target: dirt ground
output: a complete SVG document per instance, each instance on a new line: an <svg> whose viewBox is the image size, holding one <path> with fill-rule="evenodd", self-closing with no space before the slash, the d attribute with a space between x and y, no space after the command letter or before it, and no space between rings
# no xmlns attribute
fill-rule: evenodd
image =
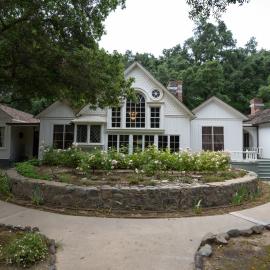
<svg viewBox="0 0 270 270"><path fill-rule="evenodd" d="M229 244L224 246L215 246L213 250L213 254L210 258L204 259L205 270L270 270L270 232L266 231L261 235L254 235L250 237L242 237L234 238L230 239Z"/></svg>
<svg viewBox="0 0 270 270"><path fill-rule="evenodd" d="M54 181L83 186L95 186L108 185L115 186L119 185L123 186L136 185L167 185L168 183L172 183L181 186L197 185L209 182L214 182L223 181L235 178L243 177L247 173L242 170L233 169L229 171L213 172L180 172L174 171L162 172L158 172L153 176L148 176L144 173L136 173L131 170L94 171L86 175L74 169L61 167L47 166L42 165L42 166L34 167L39 175L46 175L50 179Z"/></svg>

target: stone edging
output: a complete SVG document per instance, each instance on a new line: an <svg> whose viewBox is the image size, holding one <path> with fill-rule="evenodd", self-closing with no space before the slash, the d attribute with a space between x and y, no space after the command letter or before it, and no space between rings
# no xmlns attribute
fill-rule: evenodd
<svg viewBox="0 0 270 270"><path fill-rule="evenodd" d="M204 268L204 262L203 258L206 257L210 257L212 254L212 245L226 245L230 239L230 238L234 238L242 236L248 237L253 235L256 234L262 234L264 230L270 230L270 225L256 225L248 229L241 230L235 229L229 230L228 232L219 234L215 234L209 233L204 236L195 254L194 259L195 270L203 270Z"/></svg>
<svg viewBox="0 0 270 270"><path fill-rule="evenodd" d="M200 201L201 207L209 207L222 206L231 204L233 197L240 188L246 188L246 192L256 193L258 186L257 174L250 172L244 177L223 182L212 183L188 187L181 187L169 184L166 186L146 186L114 187L106 185L98 187L86 187L50 181L32 179L24 177L18 174L15 169L10 169L6 171L11 183L11 191L14 196L20 198L27 200L33 200L33 194L40 196L45 205L55 206L65 208L94 210L141 211L161 211L165 212L191 209Z"/></svg>
<svg viewBox="0 0 270 270"><path fill-rule="evenodd" d="M33 228L29 226L24 227L22 226L18 226L8 225L0 223L0 228L5 228L13 232L17 232L19 231L24 232L28 232L37 233L44 237L48 241L49 245L48 247L49 257L49 270L56 270L56 252L57 248L55 240L51 239L50 239L45 235L40 233L40 231L38 227L33 227Z"/></svg>

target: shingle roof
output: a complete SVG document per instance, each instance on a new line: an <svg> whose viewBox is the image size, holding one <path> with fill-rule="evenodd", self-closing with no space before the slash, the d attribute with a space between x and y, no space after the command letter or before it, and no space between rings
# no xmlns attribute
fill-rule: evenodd
<svg viewBox="0 0 270 270"><path fill-rule="evenodd" d="M39 123L40 121L38 119L34 118L32 114L27 113L10 107L6 105L0 104L0 110L4 111L4 112L12 118L11 122L14 123L30 123L28 124L35 123Z"/></svg>
<svg viewBox="0 0 270 270"><path fill-rule="evenodd" d="M270 123L270 109L266 109L262 111L255 114L256 115L251 115L249 116L249 120L246 122L256 125L266 123Z"/></svg>

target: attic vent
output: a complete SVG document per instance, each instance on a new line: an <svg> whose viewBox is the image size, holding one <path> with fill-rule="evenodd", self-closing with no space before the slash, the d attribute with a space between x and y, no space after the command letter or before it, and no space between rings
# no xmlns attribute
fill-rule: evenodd
<svg viewBox="0 0 270 270"><path fill-rule="evenodd" d="M169 82L167 86L167 88L169 91L171 93L178 99L182 102L183 100L182 83L182 81L178 80L173 80L169 81Z"/></svg>

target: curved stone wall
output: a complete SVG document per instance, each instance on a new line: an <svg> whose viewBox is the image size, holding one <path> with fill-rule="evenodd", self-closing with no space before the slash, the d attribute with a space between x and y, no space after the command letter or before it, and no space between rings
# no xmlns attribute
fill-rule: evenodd
<svg viewBox="0 0 270 270"><path fill-rule="evenodd" d="M244 187L248 192L253 193L257 192L258 184L257 175L251 172L242 178L230 180L223 182L211 183L198 186L188 187L181 187L170 184L166 186L124 187L113 187L109 186L93 187L86 187L42 180L29 179L18 174L15 169L11 169L6 172L10 179L12 192L15 197L32 200L34 193L42 197L44 204L51 205L55 205L62 207L68 207L84 209L96 209L123 210L173 211L191 208L201 200L201 207L208 207L226 205L230 204L234 195L239 189Z"/></svg>

